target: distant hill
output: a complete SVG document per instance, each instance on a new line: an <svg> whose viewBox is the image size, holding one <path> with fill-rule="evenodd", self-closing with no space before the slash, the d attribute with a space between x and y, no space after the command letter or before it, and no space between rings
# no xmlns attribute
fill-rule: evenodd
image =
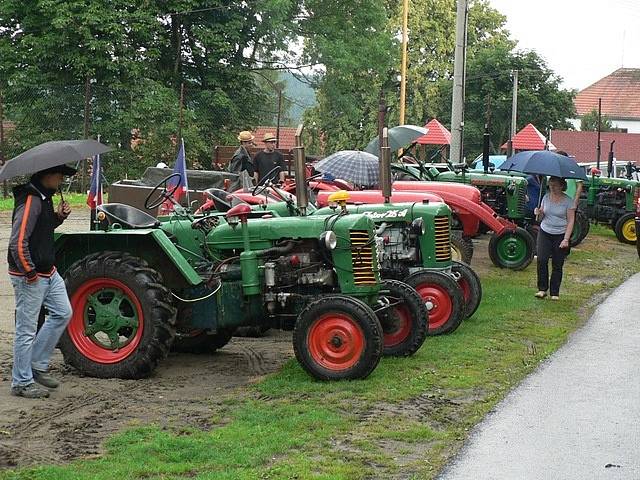
<svg viewBox="0 0 640 480"><path fill-rule="evenodd" d="M289 72L281 72L282 79L285 80L287 85L284 92L285 97L291 100L291 105L287 116L288 123L295 127L301 121L305 109L312 107L316 104L315 91L307 84L297 79L294 75Z"/></svg>

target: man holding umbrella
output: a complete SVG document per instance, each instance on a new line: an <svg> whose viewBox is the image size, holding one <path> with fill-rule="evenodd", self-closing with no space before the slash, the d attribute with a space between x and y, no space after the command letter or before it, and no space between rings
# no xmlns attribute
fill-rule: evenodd
<svg viewBox="0 0 640 480"><path fill-rule="evenodd" d="M29 182L14 188L14 206L8 256L9 273L15 296L15 335L11 390L14 395L29 398L49 397L49 390L58 387L59 382L48 374L50 357L72 314L72 310L63 279L56 270L55 259L54 231L69 215L71 211L69 204L62 200L55 210L52 198L59 189L65 175L74 175L77 171L64 163L81 160L111 150L106 146L93 140L49 141L31 149L7 162L0 170L0 180L31 174ZM39 314L43 306L47 309L48 315L39 332L37 330Z"/></svg>
<svg viewBox="0 0 640 480"><path fill-rule="evenodd" d="M11 391L15 395L30 398L49 397L49 391L41 387L58 388L58 381L47 373L52 353L70 318L72 313L64 282L55 267L54 230L72 213L69 204L62 200L55 211L52 199L62 183L64 175L74 175L77 170L62 164L33 174L29 183L17 186L13 191L15 204L12 219L12 228L8 252L9 272L15 295L16 313L14 356ZM38 318L42 305L48 309L48 317L40 331L36 334Z"/></svg>

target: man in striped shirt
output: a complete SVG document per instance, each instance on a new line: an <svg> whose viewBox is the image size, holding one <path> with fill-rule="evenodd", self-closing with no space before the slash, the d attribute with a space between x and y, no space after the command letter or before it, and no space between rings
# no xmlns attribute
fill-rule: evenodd
<svg viewBox="0 0 640 480"><path fill-rule="evenodd" d="M14 395L29 398L49 397L49 389L58 388L59 382L48 373L50 357L71 316L72 312L64 282L55 267L54 229L66 219L71 212L69 204L61 201L55 211L52 199L66 175L75 175L75 169L62 165L33 174L29 183L14 188L14 209L12 219L12 229L8 251L9 274L14 289L16 309L15 314L15 335L11 390ZM37 332L39 314L43 306L47 309L48 315L41 329Z"/></svg>

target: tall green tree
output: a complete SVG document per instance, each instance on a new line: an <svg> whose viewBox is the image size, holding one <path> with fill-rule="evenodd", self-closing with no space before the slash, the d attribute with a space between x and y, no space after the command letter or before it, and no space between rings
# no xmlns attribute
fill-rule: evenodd
<svg viewBox="0 0 640 480"><path fill-rule="evenodd" d="M595 107L592 110L581 117L580 128L581 131L598 131L598 111ZM600 120L600 130L604 132L608 132L614 130L611 120L607 115L601 115Z"/></svg>

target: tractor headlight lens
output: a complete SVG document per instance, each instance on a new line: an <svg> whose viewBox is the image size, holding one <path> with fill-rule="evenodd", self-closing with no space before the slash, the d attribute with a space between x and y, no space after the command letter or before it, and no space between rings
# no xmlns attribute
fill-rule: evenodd
<svg viewBox="0 0 640 480"><path fill-rule="evenodd" d="M330 250L334 250L337 245L337 238L335 232L331 231L326 231L321 234L319 239L321 244L325 247Z"/></svg>
<svg viewBox="0 0 640 480"><path fill-rule="evenodd" d="M423 235L426 233L426 229L425 225L424 220L423 218L415 218L411 224L411 232L417 235Z"/></svg>

